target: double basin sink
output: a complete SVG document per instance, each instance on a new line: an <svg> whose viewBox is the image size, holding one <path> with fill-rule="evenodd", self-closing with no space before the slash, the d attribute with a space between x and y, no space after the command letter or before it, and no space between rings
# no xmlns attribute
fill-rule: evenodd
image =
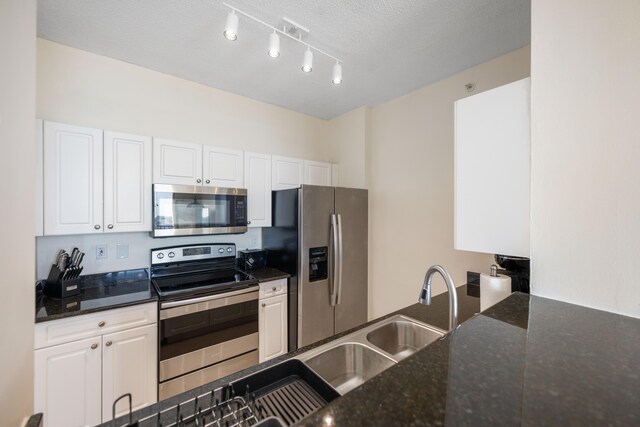
<svg viewBox="0 0 640 427"><path fill-rule="evenodd" d="M396 315L349 334L336 340L306 352L295 357L304 363L333 387L339 394L343 395L422 348L444 336L447 332L402 315Z"/></svg>
<svg viewBox="0 0 640 427"><path fill-rule="evenodd" d="M230 384L238 395L245 390L254 390L251 400L254 410L257 402L259 416L254 412L253 416L262 421L256 426L282 426L295 424L332 400L347 393L388 368L443 336L446 332L401 315L396 315L361 329L234 382Z"/></svg>

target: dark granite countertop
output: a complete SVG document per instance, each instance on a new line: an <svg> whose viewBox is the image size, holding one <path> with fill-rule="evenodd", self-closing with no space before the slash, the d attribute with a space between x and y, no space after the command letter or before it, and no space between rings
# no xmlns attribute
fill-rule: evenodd
<svg viewBox="0 0 640 427"><path fill-rule="evenodd" d="M329 416L336 426L408 425L415 426L529 426L640 425L640 320L584 307L519 293L514 294L463 324L443 340L435 342L328 405L303 421L301 425L318 426Z"/></svg>
<svg viewBox="0 0 640 427"><path fill-rule="evenodd" d="M461 325L456 330L392 367L303 420L300 424L311 426L326 425L327 419L335 426L387 426L391 425L432 426L447 426L630 425L640 425L640 320L543 298L517 293L478 315L479 299L473 286L461 286L458 290ZM441 328L448 326L448 296L442 294L434 297L431 307L415 304L351 330L135 412L134 419L139 419L161 408L166 408L304 352L394 314L402 314Z"/></svg>
<svg viewBox="0 0 640 427"><path fill-rule="evenodd" d="M290 277L290 274L281 271L271 267L266 267L252 270L241 270L244 272L255 278L260 283L281 279L288 278Z"/></svg>
<svg viewBox="0 0 640 427"><path fill-rule="evenodd" d="M147 269L131 270L82 276L82 291L79 295L63 299L56 299L45 296L37 289L36 296L36 323L53 320L90 313L144 303L158 300L157 295L149 279Z"/></svg>

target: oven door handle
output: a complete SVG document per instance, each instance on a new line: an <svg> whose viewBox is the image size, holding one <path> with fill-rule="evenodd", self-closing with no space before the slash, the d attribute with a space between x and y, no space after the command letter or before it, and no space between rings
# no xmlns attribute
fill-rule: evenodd
<svg viewBox="0 0 640 427"><path fill-rule="evenodd" d="M255 292L256 294L254 299L258 300L258 286L251 286L253 287L246 288L239 290L220 294L212 295L189 299L177 301L165 302L161 303L160 308L165 309L210 301L222 299L226 299L226 298L247 293Z"/></svg>

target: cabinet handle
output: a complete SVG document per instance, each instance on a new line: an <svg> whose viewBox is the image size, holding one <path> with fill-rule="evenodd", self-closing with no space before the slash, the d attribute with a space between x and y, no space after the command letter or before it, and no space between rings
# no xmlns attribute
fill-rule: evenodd
<svg viewBox="0 0 640 427"><path fill-rule="evenodd" d="M201 179L196 179L198 180L195 182L200 183L203 181Z"/></svg>
<svg viewBox="0 0 640 427"><path fill-rule="evenodd" d="M247 221L247 224L250 225L251 223L251 221Z"/></svg>
<svg viewBox="0 0 640 427"><path fill-rule="evenodd" d="M106 323L105 321L100 321L98 324L99 327L104 327Z"/></svg>
<svg viewBox="0 0 640 427"><path fill-rule="evenodd" d="M210 182L210 181L208 178L205 182L207 183L205 184L209 184Z"/></svg>
<svg viewBox="0 0 640 427"><path fill-rule="evenodd" d="M98 345L99 344L95 343L91 345L91 349L93 350L97 349Z"/></svg>
<svg viewBox="0 0 640 427"><path fill-rule="evenodd" d="M104 344L108 347L112 345L112 341L108 341Z"/></svg>
<svg viewBox="0 0 640 427"><path fill-rule="evenodd" d="M113 229L114 226L111 224L110 223L107 227L109 228L107 229Z"/></svg>
<svg viewBox="0 0 640 427"><path fill-rule="evenodd" d="M262 307L265 307L266 305L266 303L262 303Z"/></svg>
<svg viewBox="0 0 640 427"><path fill-rule="evenodd" d="M94 229L98 230L102 227L101 226L96 224L94 227Z"/></svg>
<svg viewBox="0 0 640 427"><path fill-rule="evenodd" d="M272 291L276 291L276 289L278 288L274 287L273 286Z"/></svg>

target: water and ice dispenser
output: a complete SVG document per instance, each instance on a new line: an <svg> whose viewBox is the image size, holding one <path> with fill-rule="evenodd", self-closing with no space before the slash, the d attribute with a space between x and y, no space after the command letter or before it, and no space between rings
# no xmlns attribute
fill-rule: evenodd
<svg viewBox="0 0 640 427"><path fill-rule="evenodd" d="M325 246L321 247L309 248L309 282L312 282L321 280L325 280L328 278L327 273L328 269L327 264L328 256L327 258L328 251L328 247Z"/></svg>

